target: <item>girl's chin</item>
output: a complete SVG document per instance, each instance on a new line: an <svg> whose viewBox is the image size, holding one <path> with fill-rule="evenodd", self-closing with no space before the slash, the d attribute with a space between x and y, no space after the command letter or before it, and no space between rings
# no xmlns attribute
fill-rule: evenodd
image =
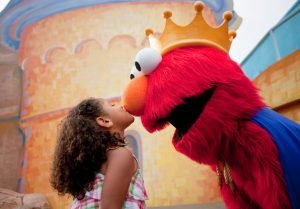
<svg viewBox="0 0 300 209"><path fill-rule="evenodd" d="M135 119L131 114L129 118L128 117L128 122L126 128L129 127L134 121Z"/></svg>

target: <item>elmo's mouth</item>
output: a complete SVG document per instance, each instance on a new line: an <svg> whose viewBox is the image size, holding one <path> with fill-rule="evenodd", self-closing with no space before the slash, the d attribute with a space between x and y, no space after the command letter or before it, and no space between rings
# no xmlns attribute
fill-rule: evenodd
<svg viewBox="0 0 300 209"><path fill-rule="evenodd" d="M167 120L169 123L173 125L176 129L175 136L175 140L178 141L183 137L183 135L187 133L188 131L199 117L203 111L206 105L211 98L214 93L215 89L216 91L216 86L210 88L200 95L184 99L185 103L181 104L174 108L172 112L168 115Z"/></svg>

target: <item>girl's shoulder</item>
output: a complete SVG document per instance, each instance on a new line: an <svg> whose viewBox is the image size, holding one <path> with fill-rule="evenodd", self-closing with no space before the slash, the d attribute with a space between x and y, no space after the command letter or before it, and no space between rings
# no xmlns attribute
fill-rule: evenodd
<svg viewBox="0 0 300 209"><path fill-rule="evenodd" d="M122 166L120 167L127 168L132 168L133 172L137 171L136 170L136 161L131 151L125 147L117 147L119 148L109 149L107 152L107 162L108 166L111 165Z"/></svg>
<svg viewBox="0 0 300 209"><path fill-rule="evenodd" d="M133 158L133 154L132 153L128 148L124 147L118 147L114 148L111 148L107 150L107 157L110 158L117 158L122 157L126 158L131 159Z"/></svg>

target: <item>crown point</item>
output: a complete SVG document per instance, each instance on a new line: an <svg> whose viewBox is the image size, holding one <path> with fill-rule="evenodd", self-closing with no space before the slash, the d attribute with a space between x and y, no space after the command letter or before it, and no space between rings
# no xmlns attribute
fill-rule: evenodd
<svg viewBox="0 0 300 209"><path fill-rule="evenodd" d="M196 11L197 12L201 12L202 11L204 7L204 3L200 1L198 1L194 3L194 8Z"/></svg>
<svg viewBox="0 0 300 209"><path fill-rule="evenodd" d="M230 31L228 34L231 40L235 38L237 34L236 33L235 31Z"/></svg>
<svg viewBox="0 0 300 209"><path fill-rule="evenodd" d="M170 11L165 11L164 14L164 18L168 19L169 18L172 16L172 12Z"/></svg>
<svg viewBox="0 0 300 209"><path fill-rule="evenodd" d="M146 36L148 36L154 34L153 30L149 28L148 27L145 31Z"/></svg>
<svg viewBox="0 0 300 209"><path fill-rule="evenodd" d="M228 23L232 18L233 16L231 11L226 11L225 13L224 11L223 18L223 19L227 21Z"/></svg>

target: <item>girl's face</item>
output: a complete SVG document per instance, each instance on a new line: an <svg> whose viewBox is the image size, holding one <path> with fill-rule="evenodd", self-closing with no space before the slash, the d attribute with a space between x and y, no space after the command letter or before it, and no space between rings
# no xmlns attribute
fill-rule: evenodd
<svg viewBox="0 0 300 209"><path fill-rule="evenodd" d="M125 129L134 122L134 117L130 114L122 107L118 105L113 104L104 99L100 99L100 105L101 105L103 110L107 115L113 123L114 128L117 129Z"/></svg>

